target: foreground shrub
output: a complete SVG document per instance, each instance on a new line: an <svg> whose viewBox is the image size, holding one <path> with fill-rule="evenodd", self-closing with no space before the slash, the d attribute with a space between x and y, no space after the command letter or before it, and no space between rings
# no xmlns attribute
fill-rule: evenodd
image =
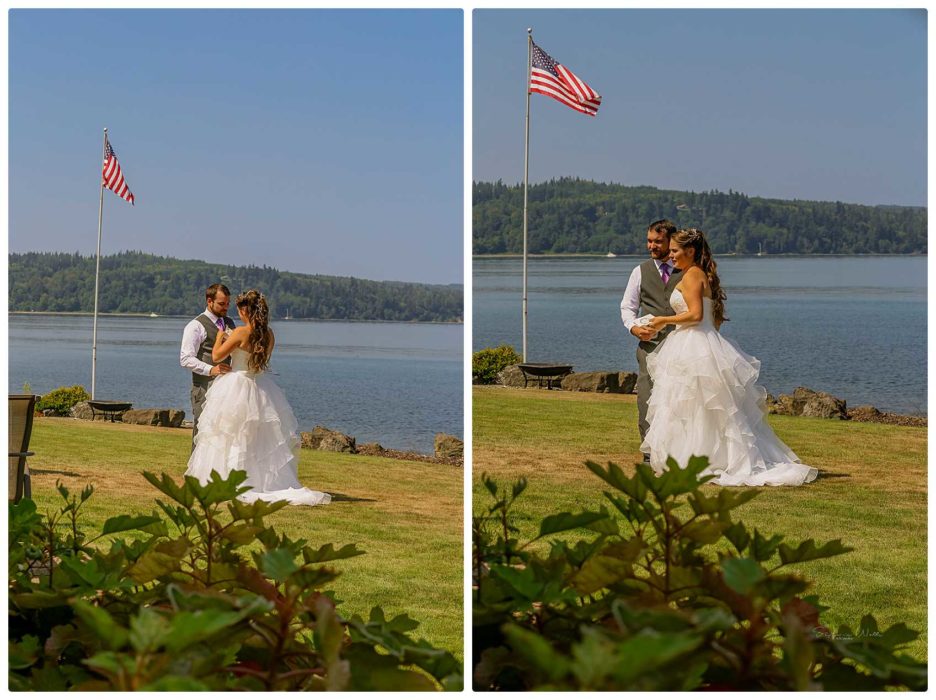
<svg viewBox="0 0 936 700"><path fill-rule="evenodd" d="M89 400L90 396L83 386L76 385L71 387L60 387L42 396L36 403L36 410L46 415L61 416L68 416L71 409L78 403Z"/></svg>
<svg viewBox="0 0 936 700"><path fill-rule="evenodd" d="M495 348L486 348L473 353L472 360L472 375L482 384L492 384L496 382L497 374L508 366L522 362L522 358L516 352L512 346L504 345Z"/></svg>
<svg viewBox="0 0 936 700"><path fill-rule="evenodd" d="M485 476L482 481L495 502L473 520L474 554L474 687L478 690L841 690L925 689L927 666L900 651L920 635L901 623L880 631L874 617L864 616L855 630L843 625L833 633L819 621L824 609L815 596L804 595L810 584L789 566L852 551L840 542L786 544L782 535L766 535L732 519L732 511L756 496L757 490L699 489L712 476L701 476L709 461L693 457L684 469L669 459L669 470L658 476L644 463L629 477L615 464L586 463L589 469L608 484L607 506L578 513L558 513L542 519L537 537L520 544L511 510L527 486L523 478L505 490ZM530 545L558 533L573 531L589 533L575 542L553 541L547 552L535 554Z"/></svg>
<svg viewBox="0 0 936 700"><path fill-rule="evenodd" d="M313 547L303 540L294 541L265 525L262 519L287 504L237 501L247 474L236 471L225 481L215 473L204 488L189 476L180 486L167 476L144 475L167 499L156 502L163 514L111 517L93 537L83 529L81 511L94 490L89 486L77 496L58 486L65 505L56 513L39 516L31 499L10 506L9 587L9 687L13 690L149 690L460 690L461 666L451 654L409 635L419 624L403 614L388 620L380 607L373 607L367 620L340 615L334 594L324 588L339 576L330 563L362 554L354 545ZM132 531L142 538L110 537Z"/></svg>

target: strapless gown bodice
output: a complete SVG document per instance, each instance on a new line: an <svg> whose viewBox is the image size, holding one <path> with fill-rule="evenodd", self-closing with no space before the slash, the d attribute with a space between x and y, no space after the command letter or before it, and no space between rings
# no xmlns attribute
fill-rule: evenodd
<svg viewBox="0 0 936 700"><path fill-rule="evenodd" d="M766 421L766 390L757 383L761 363L718 332L713 323L713 299L703 297L703 319L699 322L678 325L655 350L647 355L647 368L653 382L647 413L649 426L640 450L650 454L651 466L658 474L666 469L667 456L672 456L683 467L691 456L708 456L710 464L707 473L716 474L715 483L722 485L797 485L814 480L819 470L804 464L775 434ZM677 314L689 311L681 290L675 289L669 302Z"/></svg>
<svg viewBox="0 0 936 700"><path fill-rule="evenodd" d="M231 367L232 371L241 372L249 372L248 362L250 355L247 351L238 347L232 352L231 359Z"/></svg>

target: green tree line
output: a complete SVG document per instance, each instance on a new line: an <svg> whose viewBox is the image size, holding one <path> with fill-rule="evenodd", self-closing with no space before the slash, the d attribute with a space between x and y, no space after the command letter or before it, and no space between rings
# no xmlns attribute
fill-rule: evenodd
<svg viewBox="0 0 936 700"><path fill-rule="evenodd" d="M289 315L294 318L441 322L461 321L463 317L463 291L461 285L435 285L415 283L373 281L348 277L303 274L279 271L271 267L221 265L195 260L181 260L133 251L101 257L99 312L156 313L162 315L190 315L201 307L206 287L219 281L227 285L234 295L249 288L258 288L268 297L273 319ZM95 256L53 252L9 254L9 311L92 312L94 307Z"/></svg>
<svg viewBox="0 0 936 700"><path fill-rule="evenodd" d="M601 183L575 178L563 178L529 186L528 247L530 253L642 254L645 250L644 236L649 222L669 217L681 227L696 227L704 230L715 253L755 254L762 251L768 254L923 254L927 252L927 215L925 207L877 206L815 201L770 199L749 196L735 191L689 192ZM473 183L473 253L478 254L522 253L523 185L507 185L499 181Z"/></svg>

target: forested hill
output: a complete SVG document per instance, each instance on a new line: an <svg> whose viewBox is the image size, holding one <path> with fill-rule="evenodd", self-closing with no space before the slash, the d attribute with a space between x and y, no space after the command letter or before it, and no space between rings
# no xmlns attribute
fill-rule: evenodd
<svg viewBox="0 0 936 700"><path fill-rule="evenodd" d="M437 322L444 321L461 321L463 317L463 292L461 286L372 281L354 278L281 272L266 266L230 266L194 260L182 260L136 252L127 252L101 257L99 312L156 313L162 315L190 315L203 308L205 287L220 281L229 287L233 295L250 288L257 288L265 294L270 304L272 318L291 317L300 318ZM9 258L9 311L92 312L94 307L95 257L61 253L10 253Z"/></svg>
<svg viewBox="0 0 936 700"><path fill-rule="evenodd" d="M715 253L757 254L760 250L769 254L918 254L927 252L927 213L925 207L875 206L816 201L765 199L731 191L697 193L599 183L569 177L529 186L528 248L530 253L644 254L647 224L657 219L669 218L679 226L703 228ZM523 184L510 186L500 182L475 182L473 186L473 252L477 254L522 253Z"/></svg>

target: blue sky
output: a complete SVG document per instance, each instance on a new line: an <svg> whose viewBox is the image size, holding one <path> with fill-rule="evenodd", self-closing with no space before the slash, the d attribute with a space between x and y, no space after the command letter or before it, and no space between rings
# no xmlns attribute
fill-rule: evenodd
<svg viewBox="0 0 936 700"><path fill-rule="evenodd" d="M47 250L93 253L96 246L102 135L105 126L137 202L134 208L106 190L102 253L132 250L239 265L269 265L285 271L452 284L463 282L463 13L459 10L408 11L92 10L14 10L9 15L10 43L10 251Z"/></svg>
<svg viewBox="0 0 936 700"><path fill-rule="evenodd" d="M752 196L920 206L926 205L926 12L922 10L610 10L474 11L473 43L473 178L522 183L527 27L532 27L534 42L598 91L604 100L596 118L584 116L547 97L531 95L530 180L536 182L563 176L681 190L736 190Z"/></svg>

